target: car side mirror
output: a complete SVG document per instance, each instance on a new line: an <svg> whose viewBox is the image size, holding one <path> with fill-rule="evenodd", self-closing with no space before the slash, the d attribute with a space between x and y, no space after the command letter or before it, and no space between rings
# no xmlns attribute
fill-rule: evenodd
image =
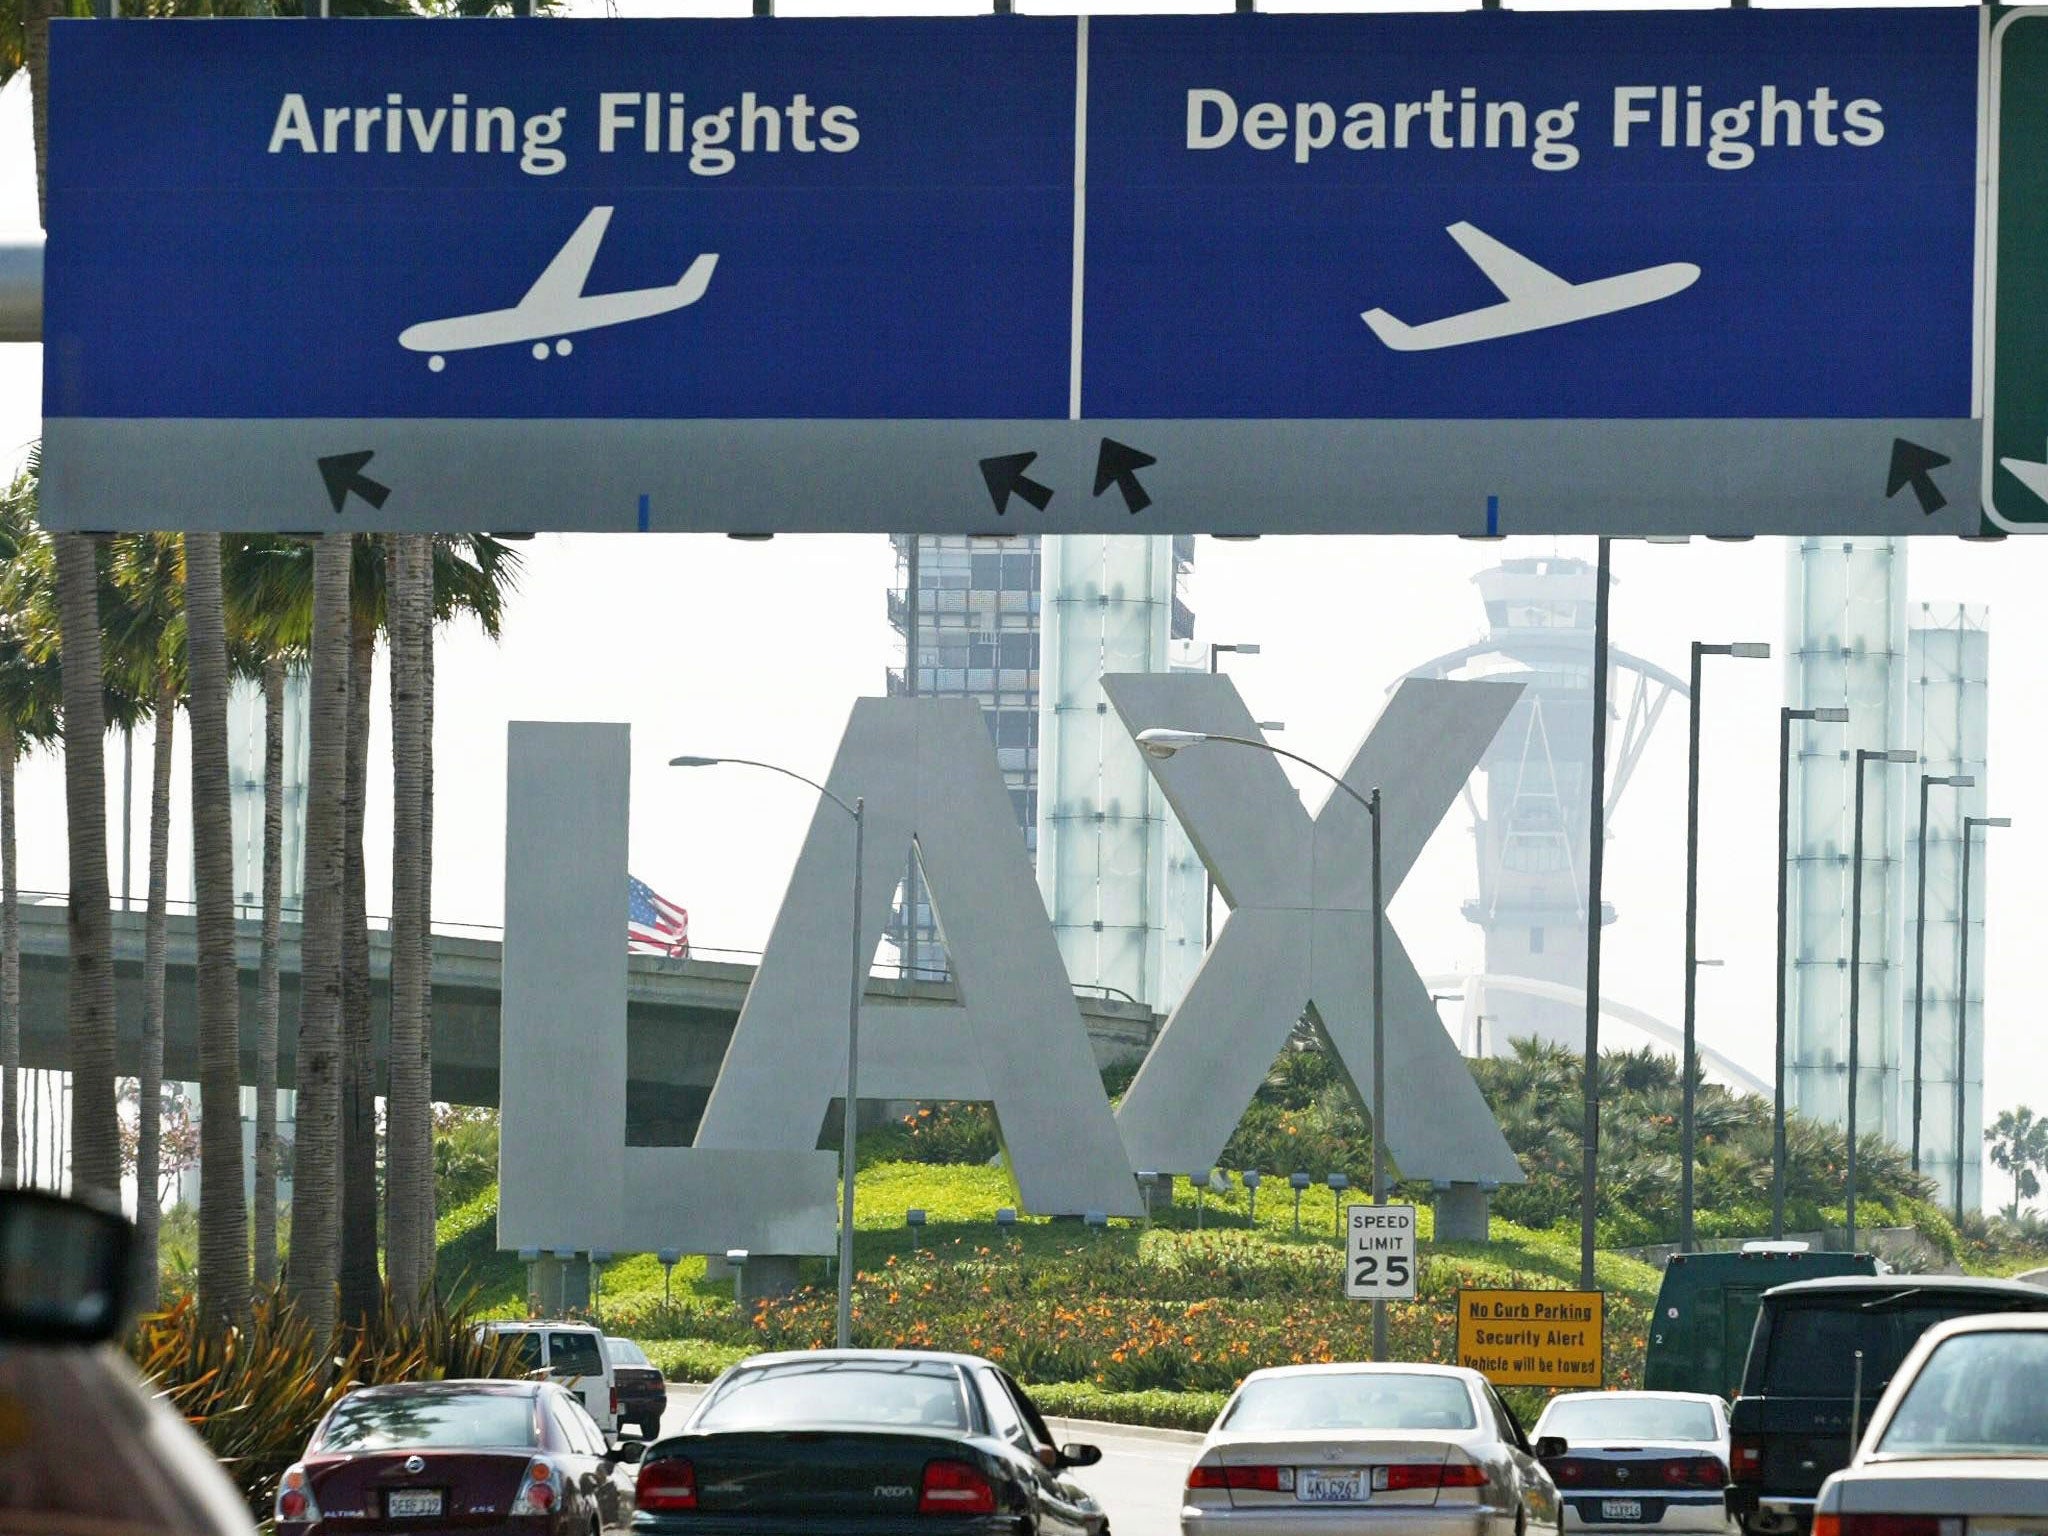
<svg viewBox="0 0 2048 1536"><path fill-rule="evenodd" d="M134 1293L133 1227L117 1209L40 1190L0 1189L0 1341L30 1343L97 1344L117 1336L125 1325Z"/></svg>
<svg viewBox="0 0 2048 1536"><path fill-rule="evenodd" d="M1097 1445L1083 1443L1070 1443L1060 1447L1059 1456L1062 1467L1071 1468L1093 1466L1102 1460L1102 1451Z"/></svg>
<svg viewBox="0 0 2048 1536"><path fill-rule="evenodd" d="M1569 1447L1565 1438L1555 1435L1546 1435L1536 1439L1534 1443L1534 1454L1540 1460L1546 1461L1567 1454Z"/></svg>
<svg viewBox="0 0 2048 1536"><path fill-rule="evenodd" d="M640 1463L644 1458L647 1448L646 1443L638 1440L624 1440L612 1449L607 1459L616 1464L632 1465Z"/></svg>

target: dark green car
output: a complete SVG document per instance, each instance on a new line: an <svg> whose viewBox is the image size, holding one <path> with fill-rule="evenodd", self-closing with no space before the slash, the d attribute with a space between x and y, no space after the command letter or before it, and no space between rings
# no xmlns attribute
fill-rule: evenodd
<svg viewBox="0 0 2048 1536"><path fill-rule="evenodd" d="M680 1432L650 1446L638 1472L636 1532L720 1536L803 1536L808 1530L840 1536L882 1536L898 1530L932 1536L1107 1536L1107 1518L1092 1498L1060 1475L1101 1458L1093 1445L1056 1446L1040 1412L1014 1380L987 1359L951 1353L866 1350L826 1350L757 1356L731 1368L714 1383Z"/></svg>
<svg viewBox="0 0 2048 1536"><path fill-rule="evenodd" d="M1811 1251L1797 1244L1753 1244L1738 1252L1676 1254L1667 1262L1647 1341L1644 1384L1645 1390L1700 1393L1732 1400L1740 1387L1756 1316L1764 1292L1778 1285L1809 1279L1875 1275L1878 1266L1870 1254Z"/></svg>

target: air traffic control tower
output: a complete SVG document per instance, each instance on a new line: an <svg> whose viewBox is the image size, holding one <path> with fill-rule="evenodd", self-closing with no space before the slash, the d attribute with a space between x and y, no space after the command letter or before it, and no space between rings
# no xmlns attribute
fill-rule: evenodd
<svg viewBox="0 0 2048 1536"><path fill-rule="evenodd" d="M1414 669L1417 677L1522 681L1526 691L1465 791L1474 821L1479 893L1463 910L1485 932L1485 975L1519 977L1556 984L1583 996L1585 978L1592 658L1596 572L1587 560L1555 556L1510 559L1475 576L1489 625L1485 638ZM1652 730L1670 699L1687 697L1685 681L1616 648L1610 651L1611 753L1606 805L1609 822ZM1467 1007L1467 1052L1499 1053L1509 1040L1527 1035L1574 1046L1584 1040L1584 1005L1484 986ZM1603 904L1602 923L1614 921L1613 906Z"/></svg>

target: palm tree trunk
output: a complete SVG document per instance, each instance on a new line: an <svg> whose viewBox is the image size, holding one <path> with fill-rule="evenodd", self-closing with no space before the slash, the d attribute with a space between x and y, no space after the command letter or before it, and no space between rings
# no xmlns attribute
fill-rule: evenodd
<svg viewBox="0 0 2048 1536"><path fill-rule="evenodd" d="M423 1290L432 1284L436 1265L437 1195L432 1139L433 948L432 938L433 810L434 649L436 614L434 537L421 536L421 627L418 639L420 658L420 731L421 777L419 800L419 841L417 855L419 894L418 934L420 1003L423 1020L420 1045L422 1083L429 1103L425 1157L418 1188L419 1218L425 1237Z"/></svg>
<svg viewBox="0 0 2048 1536"><path fill-rule="evenodd" d="M388 1265L396 1304L409 1310L419 1301L430 1267L426 1254L431 1235L421 1229L420 1180L431 1177L431 1118L422 1049L426 1026L419 983L422 955L418 940L421 758L419 656L420 607L417 535L393 535L387 541L387 629L390 636L393 802L389 1073L386 1140L386 1194Z"/></svg>
<svg viewBox="0 0 2048 1536"><path fill-rule="evenodd" d="M11 722L0 722L0 1183L11 1186L20 1182L20 955L20 927L15 816L16 768L20 743Z"/></svg>
<svg viewBox="0 0 2048 1536"><path fill-rule="evenodd" d="M335 1327L340 1230L339 1210L341 957L349 662L351 536L331 533L315 541L314 613L311 667L300 1017L295 1077L298 1100L294 1151L290 1283L293 1295L318 1336L330 1335Z"/></svg>
<svg viewBox="0 0 2048 1536"><path fill-rule="evenodd" d="M199 1215L198 1303L202 1328L215 1328L246 1320L251 1294L241 1118L239 985L234 912L233 838L226 715L229 684L219 535L207 533L186 536L186 600L197 951L197 1029L201 1078L201 1203Z"/></svg>
<svg viewBox="0 0 2048 1536"><path fill-rule="evenodd" d="M255 1282L259 1294L275 1290L278 1278L278 1179L277 1096L280 985L279 974L282 886L284 660L275 654L265 660L262 678L265 708L265 743L261 939L257 998L258 1016L254 1201Z"/></svg>
<svg viewBox="0 0 2048 1536"><path fill-rule="evenodd" d="M65 739L65 763L69 857L69 943L71 962L67 1018L73 1084L71 1141L73 1189L118 1199L122 1172L115 1093L115 1021L112 976L104 759L105 722L98 605L97 561L92 540L83 534L54 535L58 576Z"/></svg>
<svg viewBox="0 0 2048 1536"><path fill-rule="evenodd" d="M144 944L144 1003L142 1053L138 1091L137 1204L137 1239L141 1254L142 1310L153 1310L159 1298L159 1241L161 1217L161 1138L167 944L167 876L171 787L177 695L168 678L163 678L155 701Z"/></svg>
<svg viewBox="0 0 2048 1536"><path fill-rule="evenodd" d="M369 723L376 628L358 606L351 623L348 739L345 792L342 1017L342 1216L340 1275L342 1321L351 1324L379 1308L377 1161L375 1109L376 1092L371 1015L369 947L363 853Z"/></svg>

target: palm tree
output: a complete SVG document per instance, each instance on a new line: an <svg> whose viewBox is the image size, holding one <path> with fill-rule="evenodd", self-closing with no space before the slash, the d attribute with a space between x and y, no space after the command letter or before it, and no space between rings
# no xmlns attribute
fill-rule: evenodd
<svg viewBox="0 0 2048 1536"><path fill-rule="evenodd" d="M2027 1105L2002 1111L1993 1126L1983 1132L1993 1163L2013 1178L2014 1196L2008 1210L2009 1219L2017 1221L2024 1203L2036 1197L2041 1189L2037 1170L2048 1168L2048 1119L2040 1119Z"/></svg>
<svg viewBox="0 0 2048 1536"><path fill-rule="evenodd" d="M123 690L137 701L147 700L154 725L148 831L148 871L144 926L144 1003L141 1058L138 1075L137 1222L144 1305L153 1306L157 1298L160 1207L149 1195L159 1188L162 1113L170 796L176 713L185 688L184 541L176 534L125 535L114 541L109 569L115 599L105 607L111 618L107 635L110 667L125 675Z"/></svg>
<svg viewBox="0 0 2048 1536"><path fill-rule="evenodd" d="M201 1194L198 1293L202 1324L211 1328L243 1320L249 1313L250 1279L240 1119L239 991L234 922L233 839L226 717L229 680L220 539L217 534L191 534L185 538L187 635L192 735L192 790L197 946L197 1022L202 1102Z"/></svg>
<svg viewBox="0 0 2048 1536"><path fill-rule="evenodd" d="M418 1304L432 1276L432 1197L420 1200L421 1187L431 1188L433 1176L430 1084L426 1075L430 981L421 971L431 963L431 949L423 945L423 726L422 664L430 624L431 536L407 534L387 538L387 623L391 654L391 698L394 789L386 1187L387 1268L396 1303L408 1310Z"/></svg>
<svg viewBox="0 0 2048 1536"><path fill-rule="evenodd" d="M290 1289L318 1336L332 1333L336 1323L340 1247L341 985L346 764L348 736L351 537L330 533L314 540L308 783L305 838L305 892L301 955L301 994L296 1076L298 1111L294 1155Z"/></svg>
<svg viewBox="0 0 2048 1536"><path fill-rule="evenodd" d="M341 1317L346 1323L374 1314L382 1299L378 1260L378 1207L374 1051L371 1021L370 953L363 841L367 794L367 761L376 637L384 615L383 535L359 535L354 538L349 647L348 731L344 799L344 901L342 967L342 1171L340 1283Z"/></svg>
<svg viewBox="0 0 2048 1536"><path fill-rule="evenodd" d="M0 499L0 1185L20 1182L20 930L15 827L15 769L19 754L58 737L61 685L57 670L33 631L39 615L51 607L45 588L53 573L47 538L34 520L34 479L24 470Z"/></svg>

